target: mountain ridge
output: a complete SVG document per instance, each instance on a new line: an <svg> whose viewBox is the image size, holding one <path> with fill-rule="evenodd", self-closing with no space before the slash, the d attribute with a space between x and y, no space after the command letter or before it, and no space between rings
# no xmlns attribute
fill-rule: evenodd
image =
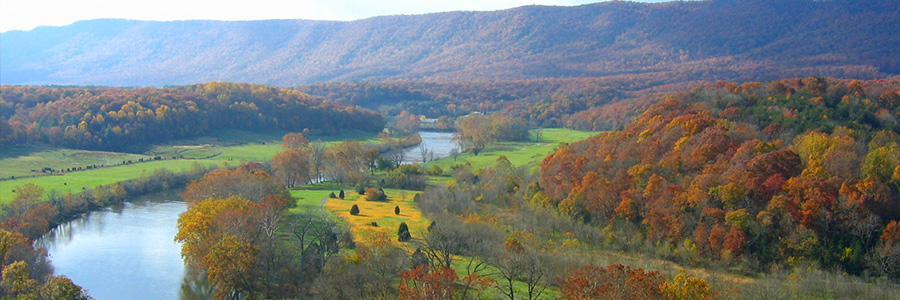
<svg viewBox="0 0 900 300"><path fill-rule="evenodd" d="M141 21L113 19L82 21L66 26L0 33L0 84L175 85L221 80L289 86L317 82L402 80L512 80L546 78L633 76L640 80L663 76L667 84L692 80L726 80L739 81L814 75L879 79L900 72L900 60L890 56L900 43L900 5L886 1L777 1L735 1L717 0L661 3L605 2L572 7L528 6L489 12L453 12L375 17L353 21L279 20L251 21Z"/></svg>

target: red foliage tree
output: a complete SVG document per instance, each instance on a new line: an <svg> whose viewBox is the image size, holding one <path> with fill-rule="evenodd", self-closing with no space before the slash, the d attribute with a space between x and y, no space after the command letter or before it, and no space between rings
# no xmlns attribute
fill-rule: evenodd
<svg viewBox="0 0 900 300"><path fill-rule="evenodd" d="M655 271L645 272L641 268L634 269L630 267L617 264L604 268L592 264L573 271L564 278L556 278L563 296L561 299L659 299L663 297L660 288L665 279Z"/></svg>

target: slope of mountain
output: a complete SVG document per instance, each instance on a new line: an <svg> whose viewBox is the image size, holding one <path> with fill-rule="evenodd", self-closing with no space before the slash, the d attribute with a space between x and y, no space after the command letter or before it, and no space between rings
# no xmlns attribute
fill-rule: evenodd
<svg viewBox="0 0 900 300"><path fill-rule="evenodd" d="M715 0L649 4L617 1L572 7L529 6L495 12L452 12L420 15L379 17L347 22L294 20L245 21L189 21L157 22L105 19L78 22L64 27L42 27L29 31L11 31L0 34L0 84L22 84L170 85L220 80L289 85L316 82L367 80L507 80L558 77L593 77L634 76L639 80L659 80L669 83L691 80L757 80L794 76L821 75L841 77L875 78L900 72L900 57L892 55L900 46L900 3L886 0L849 1L775 0L734 1Z"/></svg>

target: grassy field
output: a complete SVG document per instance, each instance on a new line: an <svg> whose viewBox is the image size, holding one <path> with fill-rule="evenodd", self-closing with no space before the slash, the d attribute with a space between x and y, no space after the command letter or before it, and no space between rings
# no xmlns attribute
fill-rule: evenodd
<svg viewBox="0 0 900 300"><path fill-rule="evenodd" d="M430 223L422 215L413 199L417 191L394 189L383 189L388 197L388 201L367 201L355 191L345 191L345 199L328 199L324 205L327 210L347 221L354 236L359 241L365 241L370 232L383 231L396 238L398 227L401 222L406 222L414 239L424 231ZM359 215L353 216L348 212L355 203L360 209ZM395 205L400 207L400 214L396 215L394 211ZM372 221L377 223L377 227L372 225Z"/></svg>
<svg viewBox="0 0 900 300"><path fill-rule="evenodd" d="M543 129L541 142L510 142L496 143L488 146L478 155L468 153L460 154L455 160L451 157L432 162L427 163L427 165L437 165L446 170L454 165L467 163L471 164L472 168L476 169L495 165L497 159L501 156L506 156L511 163L516 166L520 166L530 164L537 166L541 160L556 148L562 142L569 143L585 139L597 134L597 132L587 132L561 128L552 128L548 129ZM534 131L532 131L532 139L534 136Z"/></svg>
<svg viewBox="0 0 900 300"><path fill-rule="evenodd" d="M39 176L47 175L39 171L45 168L51 168L55 170L62 170L70 168L85 168L90 165L111 165L120 164L124 161L132 160L136 162L142 159L149 159L153 157L145 155L98 151L92 151L65 149L36 146L23 146L21 147L9 147L0 151L0 179L7 179L12 177Z"/></svg>
<svg viewBox="0 0 900 300"><path fill-rule="evenodd" d="M246 162L268 160L281 150L281 138L287 131L276 131L260 133L236 130L229 130L212 136L171 142L154 149L167 150L186 149L215 148L220 154L208 159L182 159L153 161L114 166L96 169L29 178L18 178L29 174L30 170L47 167L58 168L68 168L77 163L87 165L95 164L112 165L129 159L136 163L140 158L149 159L153 156L137 154L89 151L59 148L35 147L10 147L0 150L0 178L18 176L15 180L0 180L0 204L10 201L15 197L14 188L28 183L32 183L42 187L47 191L53 190L62 194L79 191L124 180L147 176L157 169L166 169L176 172L186 170L196 163L206 166L238 165ZM326 142L342 141L346 139L367 141L375 140L375 135L370 133L349 132L334 136L311 136L313 140L321 139ZM205 157L211 152L204 150L190 155Z"/></svg>
<svg viewBox="0 0 900 300"><path fill-rule="evenodd" d="M148 155L167 157L179 157L187 159L201 159L210 158L223 153L216 146L210 145L206 145L186 146L177 146L157 147L150 151Z"/></svg>
<svg viewBox="0 0 900 300"><path fill-rule="evenodd" d="M314 209L319 209L322 199L328 197L330 193L334 192L336 196L342 188L346 191L344 192L349 194L352 189L346 187L342 187L335 183L326 182L324 183L310 184L294 188L290 190L291 196L297 199L297 207L293 209L289 212L294 213Z"/></svg>
<svg viewBox="0 0 900 300"><path fill-rule="evenodd" d="M84 189L90 189L100 185L107 185L124 180L149 176L154 170L165 169L175 172L188 170L192 164L197 163L204 165L218 165L221 161L199 160L167 160L96 169L49 176L0 181L0 203L6 203L15 197L13 191L15 187L30 183L43 187L47 191L54 190L59 193L78 192Z"/></svg>

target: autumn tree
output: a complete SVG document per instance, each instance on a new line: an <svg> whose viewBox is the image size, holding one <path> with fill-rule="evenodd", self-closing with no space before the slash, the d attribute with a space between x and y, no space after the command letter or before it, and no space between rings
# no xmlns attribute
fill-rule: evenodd
<svg viewBox="0 0 900 300"><path fill-rule="evenodd" d="M277 178L288 188L308 183L310 182L310 171L309 154L306 149L296 148L289 148L277 154L272 158L272 167Z"/></svg>
<svg viewBox="0 0 900 300"><path fill-rule="evenodd" d="M59 275L61 276L51 276L40 290L40 298L45 299L60 299L83 300L93 299L82 287L77 285L70 279L65 276Z"/></svg>
<svg viewBox="0 0 900 300"><path fill-rule="evenodd" d="M312 293L318 298L337 299L398 298L397 283L400 276L400 271L407 267L407 255L390 236L387 232L377 231L367 241L358 243L356 253L338 256L328 262L321 277L315 282Z"/></svg>
<svg viewBox="0 0 900 300"><path fill-rule="evenodd" d="M309 145L309 141L303 133L288 133L282 137L282 141L283 139L282 148L286 149L297 148L304 148Z"/></svg>
<svg viewBox="0 0 900 300"><path fill-rule="evenodd" d="M179 217L175 240L182 243L182 255L191 266L205 270L209 281L216 287L217 298L237 298L260 292L257 280L270 279L266 276L257 276L257 274L269 274L267 268L273 268L272 264L266 264L267 259L271 259L271 252L280 213L286 206L275 197L269 196L260 203L252 202L237 195L222 199L210 198L191 205L188 210ZM257 264L261 257L264 263Z"/></svg>
<svg viewBox="0 0 900 300"><path fill-rule="evenodd" d="M331 176L340 183L348 182L355 183L362 183L365 175L364 171L368 169L366 157L366 149L359 141L344 141L340 143L334 144L327 149L326 156L329 160L331 167Z"/></svg>
<svg viewBox="0 0 900 300"><path fill-rule="evenodd" d="M223 299L240 299L253 291L253 283L252 268L256 262L258 249L249 242L232 234L226 234L218 238L217 242L210 247L209 252L202 258L204 263L209 281L216 289L216 298Z"/></svg>
<svg viewBox="0 0 900 300"><path fill-rule="evenodd" d="M689 275L685 274L683 270L679 270L679 273L673 278L663 283L660 288L665 299L694 300L703 300L712 299L712 295L709 283L702 279Z"/></svg>
<svg viewBox="0 0 900 300"><path fill-rule="evenodd" d="M425 265L419 265L412 270L400 272L402 280L399 288L399 299L406 299L437 300L453 298L455 290L455 285L458 279L456 272L452 269L446 268L431 270Z"/></svg>
<svg viewBox="0 0 900 300"><path fill-rule="evenodd" d="M190 205L209 198L222 199L237 195L254 202L260 202L265 196L273 196L285 199L290 199L290 195L283 185L278 183L264 171L259 169L263 166L250 164L233 170L218 169L205 174L201 179L190 182L182 194L183 199ZM290 206L293 202L285 202Z"/></svg>
<svg viewBox="0 0 900 300"><path fill-rule="evenodd" d="M23 261L17 261L3 267L2 272L2 282L1 286L7 295L15 296L19 299L33 299L38 298L38 294L39 282L31 276L27 263Z"/></svg>
<svg viewBox="0 0 900 300"><path fill-rule="evenodd" d="M393 128L396 132L396 135L408 135L414 133L419 130L420 124L420 117L416 115L412 114L405 110L402 110L400 114L394 117Z"/></svg>
<svg viewBox="0 0 900 300"><path fill-rule="evenodd" d="M665 279L655 271L646 272L639 268L635 269L627 266L616 264L605 268L593 265L587 265L573 271L564 278L558 278L557 280L561 286L562 299L663 299L664 294L661 290Z"/></svg>
<svg viewBox="0 0 900 300"><path fill-rule="evenodd" d="M366 189L365 196L364 196L366 201L379 201L381 198L381 193L376 189L372 187Z"/></svg>
<svg viewBox="0 0 900 300"><path fill-rule="evenodd" d="M512 118L498 114L494 115L482 115L475 114L458 118L456 122L456 132L454 132L454 140L463 145L464 149L471 150L476 153L482 149L488 144L501 141L523 141L529 138L527 122L523 119L519 118Z"/></svg>
<svg viewBox="0 0 900 300"><path fill-rule="evenodd" d="M497 289L507 297L512 300L518 297L529 299L539 298L546 287L542 284L548 272L547 266L543 263L548 260L544 253L532 246L527 244L534 237L527 233L515 232L503 244L501 253L491 263L497 271L501 279L497 283ZM526 288L526 295L517 297L515 285L517 281L525 282ZM519 241L521 239L526 240L525 244Z"/></svg>

